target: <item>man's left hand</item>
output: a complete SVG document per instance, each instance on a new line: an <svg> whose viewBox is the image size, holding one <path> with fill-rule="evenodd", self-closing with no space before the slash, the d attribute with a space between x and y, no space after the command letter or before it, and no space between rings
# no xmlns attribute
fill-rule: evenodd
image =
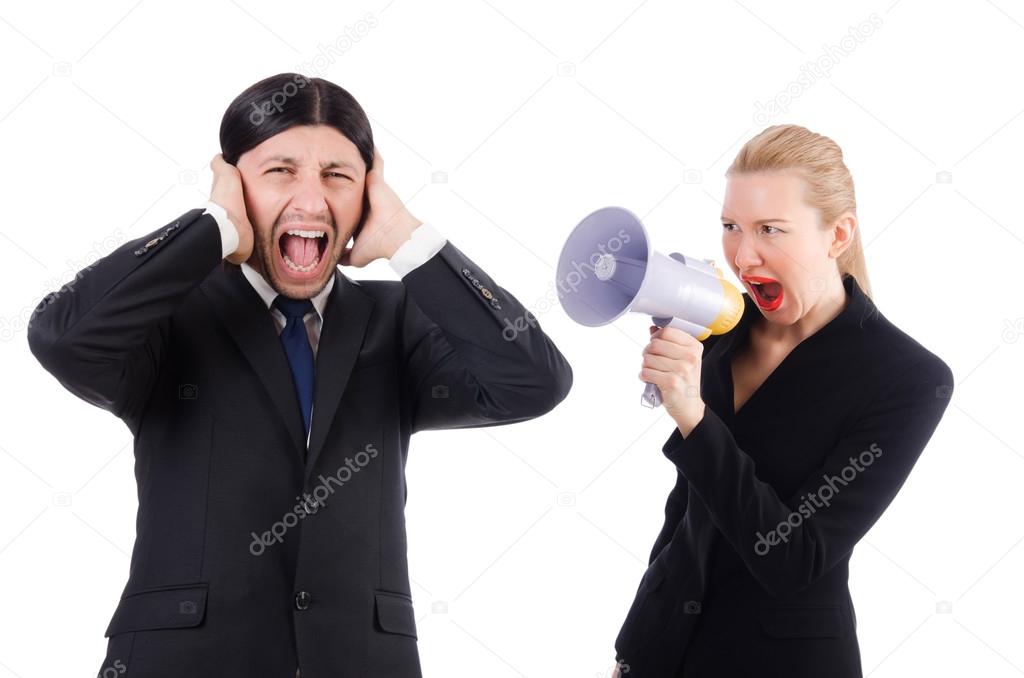
<svg viewBox="0 0 1024 678"><path fill-rule="evenodd" d="M373 166L366 176L366 188L369 204L369 213L361 230L353 242L351 247L347 247L340 257L340 264L361 267L379 258L390 259L398 248L411 237L412 232L422 223L409 212L399 197L383 178L383 159L375 146Z"/></svg>

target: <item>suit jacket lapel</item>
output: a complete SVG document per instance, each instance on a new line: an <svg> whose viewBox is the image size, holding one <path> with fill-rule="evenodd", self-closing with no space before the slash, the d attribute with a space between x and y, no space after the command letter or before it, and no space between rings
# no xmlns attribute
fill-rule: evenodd
<svg viewBox="0 0 1024 678"><path fill-rule="evenodd" d="M201 285L202 291L209 299L216 312L262 382L286 427L293 444L291 452L301 459L305 446L305 437L302 420L291 371L272 318L264 302L244 277L239 267L222 265L221 269L208 277Z"/></svg>
<svg viewBox="0 0 1024 678"><path fill-rule="evenodd" d="M294 447L292 451L300 459L307 457L305 480L309 477L324 444L363 341L374 302L357 283L335 270L335 284L326 303L317 354L313 417L308 454L303 426L290 368L271 317L263 301L242 274L239 267L225 266L202 282L201 288L260 379L284 422Z"/></svg>
<svg viewBox="0 0 1024 678"><path fill-rule="evenodd" d="M365 336L374 301L358 284L336 270L334 287L327 300L318 346L311 436L305 473L305 481L309 478L324 444Z"/></svg>

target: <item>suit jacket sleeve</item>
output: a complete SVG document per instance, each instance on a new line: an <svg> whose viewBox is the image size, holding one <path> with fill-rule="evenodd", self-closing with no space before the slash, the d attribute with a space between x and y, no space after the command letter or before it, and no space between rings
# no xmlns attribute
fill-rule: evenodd
<svg viewBox="0 0 1024 678"><path fill-rule="evenodd" d="M434 256L402 277L406 292L403 321L404 381L406 404L411 411L412 431L487 426L523 421L548 412L566 396L573 382L570 364L542 330L535 317L449 241Z"/></svg>
<svg viewBox="0 0 1024 678"><path fill-rule="evenodd" d="M652 564L659 553L671 539L688 506L689 490L688 480L678 468L676 482L668 497L664 511L665 519L663 526L650 553L648 565ZM708 355L716 343L725 335L712 335L703 341L703 355Z"/></svg>
<svg viewBox="0 0 1024 678"><path fill-rule="evenodd" d="M792 497L779 497L773 487L757 478L753 461L737 444L730 431L710 407L686 439L676 428L662 449L689 483L691 491L705 503L716 525L760 584L774 596L786 596L808 587L848 554L893 500L938 425L952 393L953 377L946 363L932 356L891 379L885 388L870 400L859 417L824 459L823 465L810 475Z"/></svg>
<svg viewBox="0 0 1024 678"><path fill-rule="evenodd" d="M77 274L74 280L43 298L30 318L27 334L30 350L48 372L73 394L123 419L133 434L153 388L166 350L172 315L187 295L221 262L222 243L217 221L201 209L191 210L163 228L125 244Z"/></svg>

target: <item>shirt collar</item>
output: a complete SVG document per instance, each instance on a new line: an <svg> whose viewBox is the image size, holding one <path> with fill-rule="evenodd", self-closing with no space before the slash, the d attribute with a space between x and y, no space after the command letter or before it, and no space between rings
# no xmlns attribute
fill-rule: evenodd
<svg viewBox="0 0 1024 678"><path fill-rule="evenodd" d="M278 292L266 281L264 277L247 263L243 262L241 266L242 273L262 299L269 310L274 300L278 296ZM312 298L311 301L321 320L323 320L326 301L335 283L335 276L332 275L322 291Z"/></svg>

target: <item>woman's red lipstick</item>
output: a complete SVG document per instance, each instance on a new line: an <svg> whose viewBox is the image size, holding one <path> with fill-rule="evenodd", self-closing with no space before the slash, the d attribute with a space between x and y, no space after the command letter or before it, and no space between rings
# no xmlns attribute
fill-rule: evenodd
<svg viewBox="0 0 1024 678"><path fill-rule="evenodd" d="M784 291L780 282L774 279L760 276L747 276L745 275L740 277L746 284L752 296L760 308L765 311L774 311L781 305L784 295Z"/></svg>

